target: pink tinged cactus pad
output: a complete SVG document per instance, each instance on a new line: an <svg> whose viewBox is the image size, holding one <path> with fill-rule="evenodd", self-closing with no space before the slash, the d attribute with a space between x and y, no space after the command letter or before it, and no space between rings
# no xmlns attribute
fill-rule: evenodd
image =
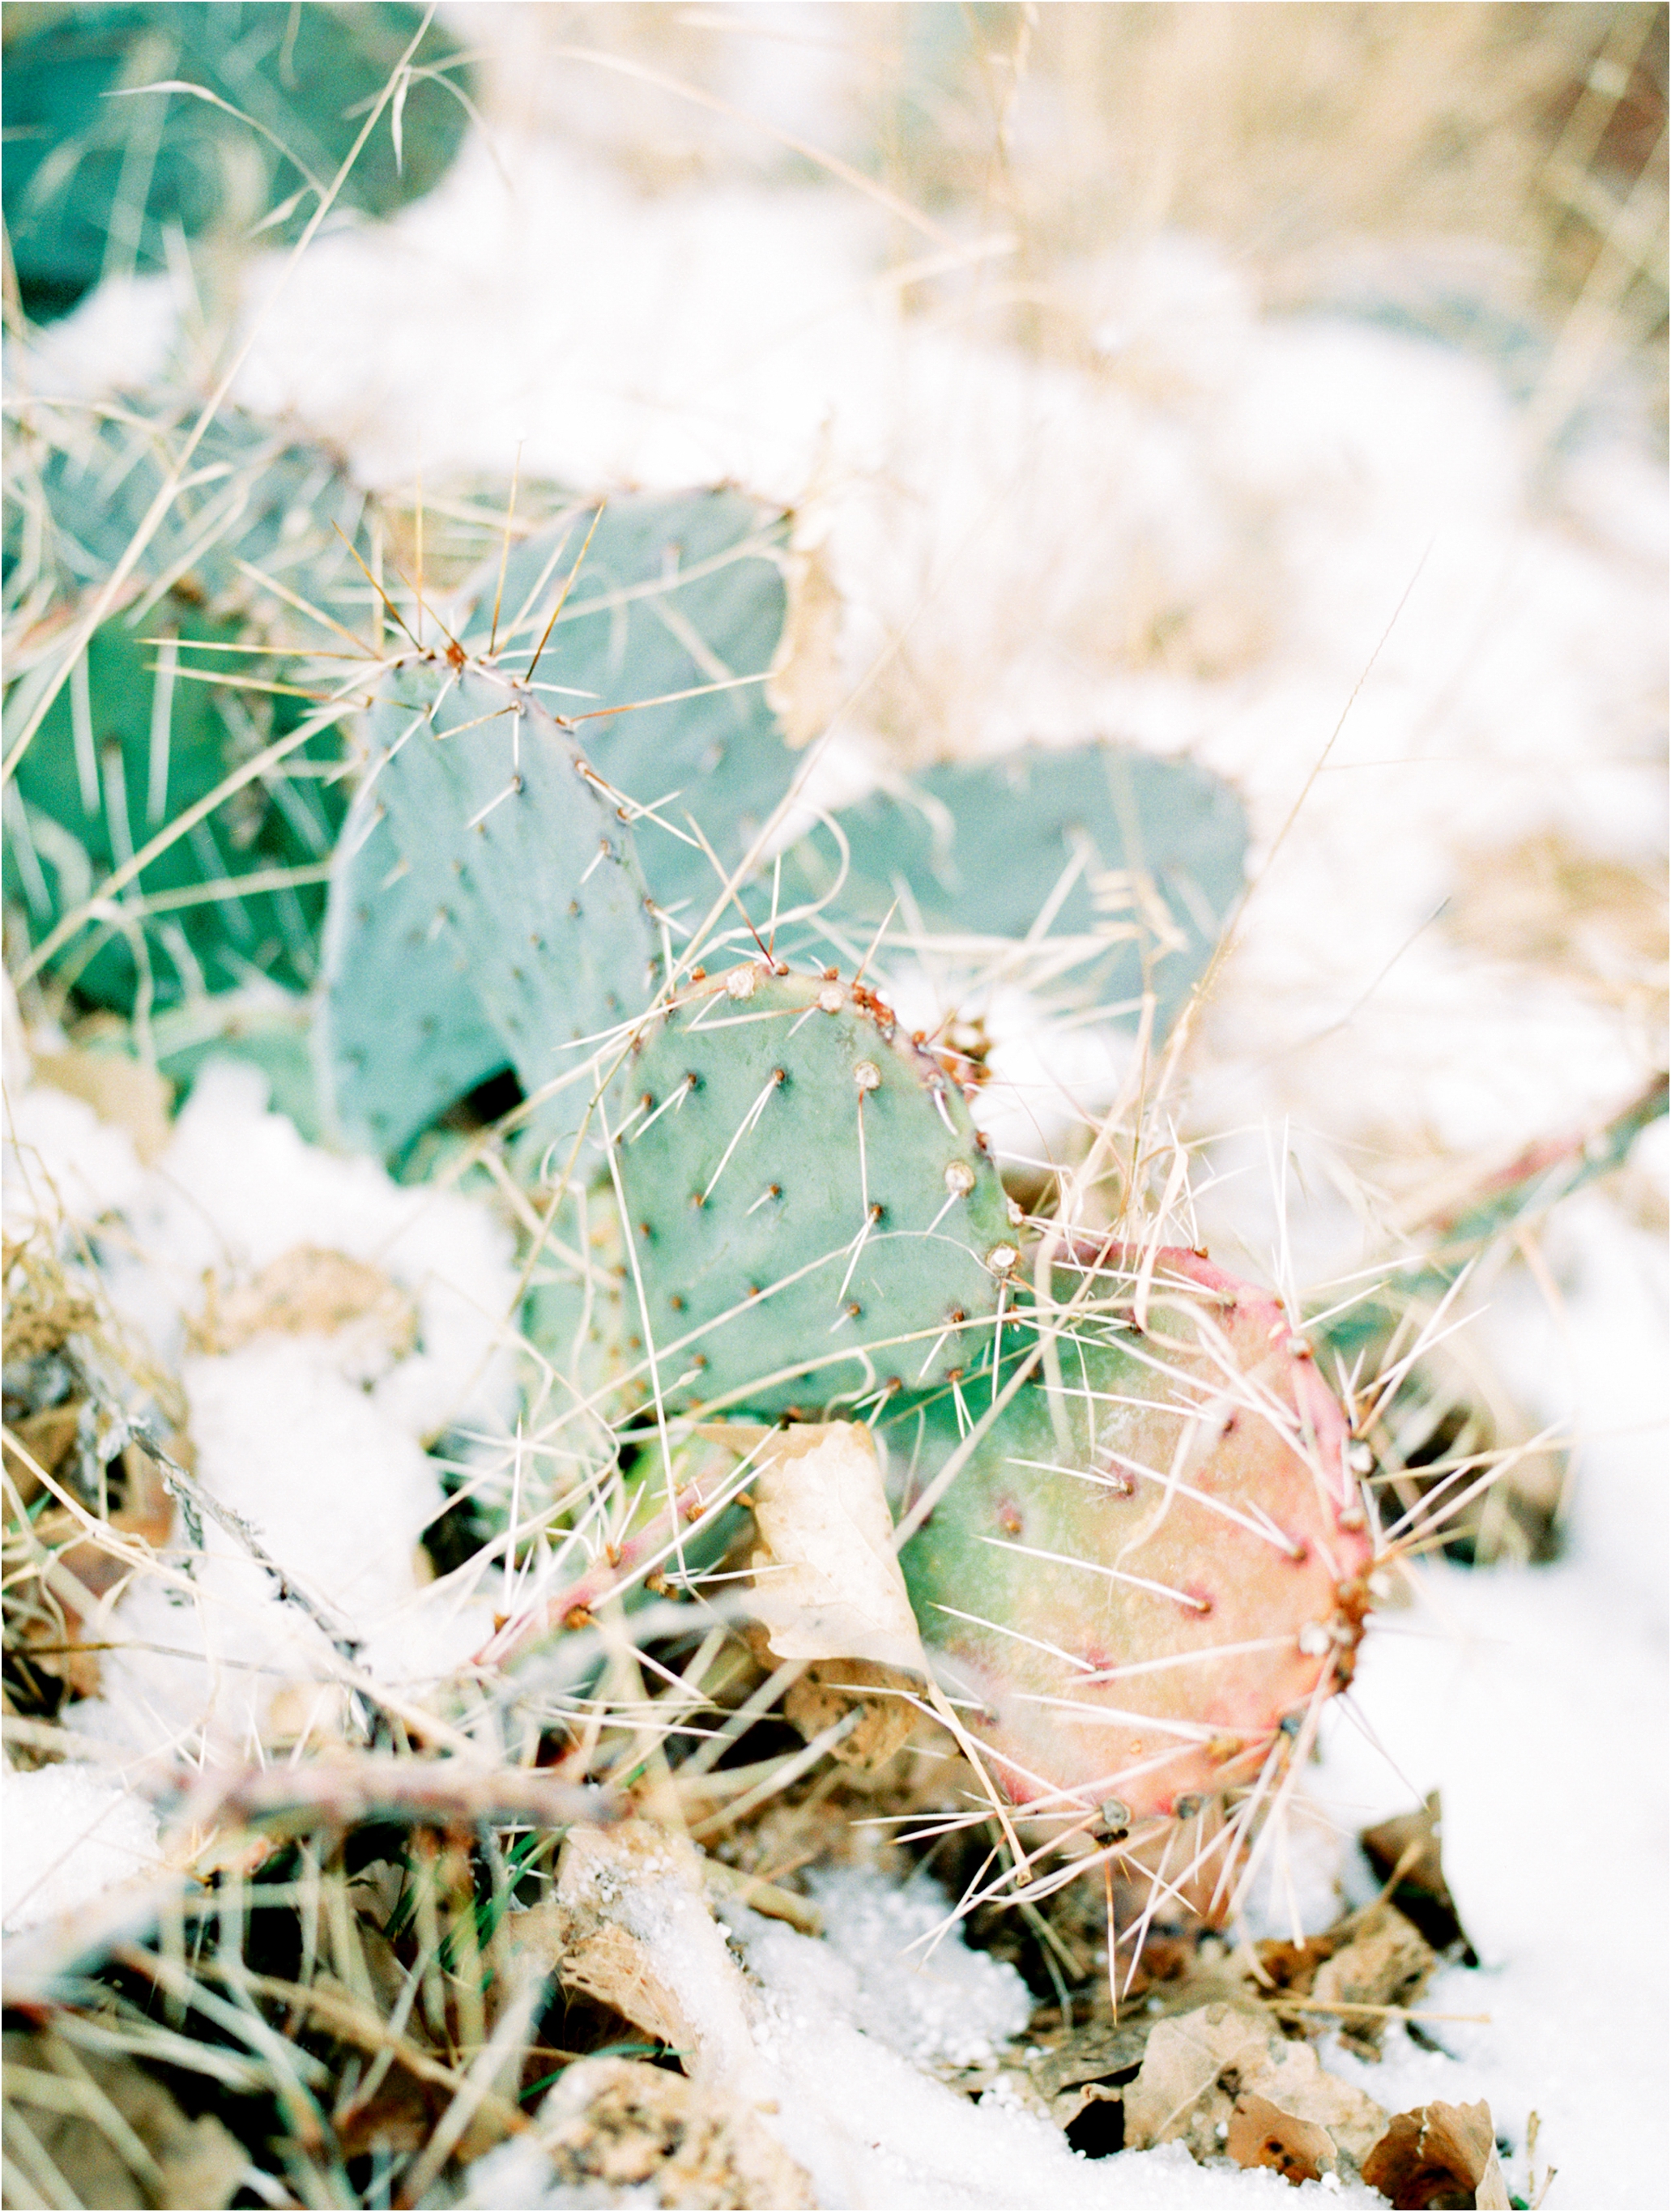
<svg viewBox="0 0 1671 2212"><path fill-rule="evenodd" d="M1041 1814L1096 1814L1108 1826L1193 1811L1199 1800L1255 1783L1308 1735L1322 1702L1349 1680L1366 1612L1372 1551L1344 1414L1278 1302L1188 1251L1110 1247L1056 1272L1056 1311L1047 1319L1059 1381L1041 1364L975 1443L901 1559L915 1612L942 1676L1011 1801ZM987 1408L948 1396L929 1415L903 1418L891 1432L896 1454L912 1461L905 1501L921 1495Z"/></svg>

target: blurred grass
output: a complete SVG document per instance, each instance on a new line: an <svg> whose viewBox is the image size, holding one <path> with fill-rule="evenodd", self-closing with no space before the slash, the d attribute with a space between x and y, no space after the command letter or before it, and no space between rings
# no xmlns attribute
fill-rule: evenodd
<svg viewBox="0 0 1671 2212"><path fill-rule="evenodd" d="M1296 307L1369 284L1445 337L1502 349L1523 317L1555 334L1529 396L1546 437L1623 363L1648 370L1650 398L1665 386L1667 9L1656 3L1543 5L1461 0L1456 4L1249 4L688 6L653 3L471 9L479 32L492 20L489 112L509 124L556 125L607 155L650 195L700 180L787 179L817 173L783 137L817 145L958 231L975 221L1012 234L1018 250L978 301L999 332L1046 355L1088 356L1086 264L1171 229L1209 237L1253 277L1267 305ZM895 259L921 248L902 223Z"/></svg>

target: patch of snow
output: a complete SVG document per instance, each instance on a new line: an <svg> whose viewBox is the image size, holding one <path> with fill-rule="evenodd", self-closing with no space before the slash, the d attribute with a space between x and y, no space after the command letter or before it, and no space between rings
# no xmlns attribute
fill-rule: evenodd
<svg viewBox="0 0 1671 2212"><path fill-rule="evenodd" d="M1395 2037L1386 2069L1356 2074L1340 2054L1330 2062L1394 2108L1429 2096L1490 2100L1496 2125L1523 2153L1528 2112L1542 2116L1537 2161L1559 2169L1550 2204L1653 2209L1671 2195L1671 2168L1659 2116L1668 2058L1665 1999L1668 1694L1663 1638L1650 1617L1621 1607L1606 1577L1577 1564L1546 1569L1424 1570L1424 1611L1389 1615L1366 1638L1352 1700L1376 1741L1359 1733L1346 1713L1333 1716L1324 1765L1309 1787L1347 1833L1442 1790L1445 1874L1483 1967L1444 1971L1419 2001L1423 2013L1489 2015L1489 2025L1438 2019L1427 2028L1455 2057L1440 2061Z"/></svg>
<svg viewBox="0 0 1671 2212"><path fill-rule="evenodd" d="M6 1134L0 1174L4 1231L8 1240L28 1235L37 1226L51 1230L62 1221L86 1225L136 1200L144 1175L128 1132L102 1121L87 1103L43 1085L8 1090L5 1103Z"/></svg>
<svg viewBox="0 0 1671 2212"><path fill-rule="evenodd" d="M0 1920L9 1933L75 1911L109 1887L157 1869L161 1864L157 1814L149 1802L113 1778L83 1764L61 1764L31 1771L7 1771L0 1807Z"/></svg>
<svg viewBox="0 0 1671 2212"><path fill-rule="evenodd" d="M932 1882L901 1889L866 1869L824 1870L811 1884L826 1918L826 1936L811 1939L738 1906L726 1908L759 1998L751 2035L767 2124L811 2176L821 2204L857 2212L988 2212L1030 2208L1203 2208L1291 2204L1289 2186L1273 2172L1202 2169L1180 2145L1091 2161L1072 2150L1055 2126L998 2095L973 2102L923 2070L925 2064L974 2063L1023 2032L1031 2006L1014 1970L967 1949L957 1928L927 1960L902 1948L944 1920L951 1903ZM1384 2200L1353 2185L1327 2191L1304 2185L1339 2203L1374 2206Z"/></svg>
<svg viewBox="0 0 1671 2212"><path fill-rule="evenodd" d="M870 1869L839 1866L809 1873L806 1887L823 1917L825 1940L816 1954L799 1948L809 1940L754 1915L745 1955L768 1987L799 1978L802 2002L816 1994L821 2015L844 2021L919 2064L972 2066L985 2063L1024 2030L1034 2004L1030 1993L1015 1968L968 1948L961 1925L954 1925L932 1950L927 1942L948 1918L949 1903L938 1885L920 1880L903 1888Z"/></svg>
<svg viewBox="0 0 1671 2212"><path fill-rule="evenodd" d="M287 1118L267 1109L264 1077L230 1060L204 1068L155 1169L140 1170L129 1139L77 1102L36 1087L12 1103L20 1128L52 1133L53 1183L82 1192L82 1218L108 1215L100 1238L112 1302L182 1376L199 1482L249 1522L286 1572L360 1645L358 1662L390 1689L420 1691L458 1665L488 1631L488 1613L446 1591L429 1598L417 1566L417 1540L444 1500L424 1440L451 1422L502 1433L516 1388L509 1328L517 1285L509 1232L483 1204L445 1189L397 1187L374 1160L338 1157L307 1144ZM121 1645L102 1657L100 1695L78 1707L77 1728L137 1752L183 1746L198 1731L239 1756L272 1733L305 1741L342 1723L341 1667L320 1628L278 1590L236 1539L211 1522L188 1582L140 1577L113 1601L104 1628ZM374 1264L414 1298L420 1323L416 1349L371 1376L358 1337L266 1334L219 1356L185 1351L207 1272L248 1277L302 1243Z"/></svg>
<svg viewBox="0 0 1671 2212"><path fill-rule="evenodd" d="M205 1066L177 1121L173 1140L140 1197L127 1206L134 1245L145 1257L138 1275L112 1260L112 1285L136 1322L149 1328L164 1357L179 1357L185 1318L197 1309L205 1271L251 1276L300 1244L336 1250L379 1267L418 1304L419 1348L374 1385L373 1399L393 1427L413 1437L432 1435L446 1425L501 1422L512 1401L513 1357L507 1326L515 1285L510 1231L483 1206L442 1188L397 1186L373 1158L337 1155L307 1143L285 1115L268 1109L266 1079L250 1064L228 1059Z"/></svg>

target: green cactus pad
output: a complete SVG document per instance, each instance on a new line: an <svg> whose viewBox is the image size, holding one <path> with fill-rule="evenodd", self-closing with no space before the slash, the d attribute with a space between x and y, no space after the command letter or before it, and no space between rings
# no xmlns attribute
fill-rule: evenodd
<svg viewBox="0 0 1671 2212"><path fill-rule="evenodd" d="M22 757L6 805L7 878L37 942L83 902L104 878L265 746L298 728L309 702L289 693L191 680L191 646L234 639L234 626L204 617L189 602L170 593L153 610L147 625L178 639L178 667L168 674L166 649L144 643L119 619L100 625ZM61 947L53 972L91 1005L130 1013L143 994L156 1011L265 978L292 989L312 982L327 862L343 805L325 776L340 750L334 731L308 739L265 777L247 782L149 862L113 908L92 915ZM239 655L235 673L252 677L261 660ZM217 654L210 664L216 674L232 663Z"/></svg>
<svg viewBox="0 0 1671 2212"><path fill-rule="evenodd" d="M367 720L368 768L357 805L384 812L390 869L405 866L385 900L353 866L338 878L324 1048L343 1127L391 1126L399 1112L374 1054L349 1057L371 1027L398 1018L414 1039L412 1114L484 1057L489 1028L528 1093L586 1066L592 1040L641 1013L656 989L658 939L625 825L586 773L586 756L535 699L499 675L416 655L385 677ZM577 1131L588 1109L592 1085L581 1079L549 1102L539 1125L550 1140ZM468 1012L459 976L468 975L477 1013ZM415 965L410 933L416 927L427 948Z"/></svg>
<svg viewBox="0 0 1671 2212"><path fill-rule="evenodd" d="M171 502L141 552L122 606L130 629L151 630L153 601L171 587L201 612L240 623L247 637L296 649L340 648L346 641L328 628L332 620L367 637L374 591L349 547L371 557L367 495L349 481L336 455L265 420L223 408L199 438ZM15 592L27 580L44 605L71 608L116 568L197 424L201 403L172 394L152 397L143 412L90 412L43 402L29 408L7 446L6 552ZM326 617L316 621L295 604L300 599Z"/></svg>
<svg viewBox="0 0 1671 2212"><path fill-rule="evenodd" d="M370 548L364 501L330 453L235 411L215 420L124 586L24 751L8 811L9 870L36 936L55 927L115 867L269 744L295 730L341 662L306 665L308 653L347 643L329 625L362 626L371 588L344 539ZM343 811L343 796L330 781L341 746L327 729L269 774L244 786L146 866L139 881L62 947L54 969L94 1005L129 1012L144 994L155 1010L242 987L262 975L289 989L311 984L325 896L322 879ZM64 635L123 556L196 422L196 409L170 399L154 417L34 406L8 445L5 532L9 591L31 617L11 650L6 710L9 732L27 720L43 687L59 677Z"/></svg>
<svg viewBox="0 0 1671 2212"><path fill-rule="evenodd" d="M1083 943L1075 968L1103 1005L1135 1004L1151 981L1164 1018L1181 1004L1206 961L1243 882L1247 828L1242 805L1228 786L1196 766L1095 744L1066 750L1027 749L993 763L948 763L927 769L903 796L878 793L836 814L850 854L839 902L842 915L868 933L892 912L891 939L904 943L922 935L973 940L1042 935ZM793 895L817 897L834 887L840 860L827 833L807 838L794 853Z"/></svg>
<svg viewBox="0 0 1671 2212"><path fill-rule="evenodd" d="M712 863L689 836L686 814L694 815L723 866L733 867L789 784L795 760L782 741L762 679L705 691L733 678L764 679L778 650L785 621L787 518L723 489L665 497L628 496L577 508L516 546L507 562L501 590L498 559L488 562L472 589L458 635L477 655L495 641L496 664L507 676L526 671L566 586L562 611L540 656L533 683L554 714L580 719L576 728L601 775L634 801L657 806L671 829L642 818L635 831L647 882L681 939L707 915L721 886ZM597 711L660 698L667 702L605 715Z"/></svg>
<svg viewBox="0 0 1671 2212"><path fill-rule="evenodd" d="M668 1402L714 1401L759 1413L861 1401L874 1393L921 1389L990 1362L996 1317L1019 1256L1007 1200L980 1146L960 1092L934 1057L898 1034L889 1010L870 992L823 977L777 974L762 962L699 985L646 1030L637 1057L623 1071L613 1120L627 1225L655 1345L658 1382Z"/></svg>
<svg viewBox="0 0 1671 2212"><path fill-rule="evenodd" d="M168 3L41 9L6 43L4 215L26 312L39 320L64 313L106 274L167 268L170 231L240 245L260 226L265 244L298 237L362 129L365 107L377 98L423 18L409 4L244 9ZM451 162L465 131L468 72L445 62L446 34L434 30L414 58L426 74L411 77L398 106L398 144L389 108L344 182L338 204L382 216L430 188ZM200 86L228 106L180 93L137 90L172 79Z"/></svg>
<svg viewBox="0 0 1671 2212"><path fill-rule="evenodd" d="M649 1394L641 1311L624 1252L621 1222L611 1185L605 1181L590 1189L573 1184L556 1214L523 1304L522 1326L530 1347L550 1374L550 1396L559 1416L568 1416L578 1399L592 1407L600 1427L644 1402Z"/></svg>
<svg viewBox="0 0 1671 2212"><path fill-rule="evenodd" d="M449 1106L507 1064L507 1048L481 1008L456 932L439 928L434 872L404 861L374 786L350 811L335 855L321 964L326 1014L318 1030L325 1085L335 1103L336 1133L348 1142L393 1158Z"/></svg>
<svg viewBox="0 0 1671 2212"><path fill-rule="evenodd" d="M1136 1821L1251 1782L1311 1705L1347 1680L1365 1609L1370 1550L1343 1415L1274 1301L1184 1252L1155 1253L1145 1292L1140 1254L1109 1255L1090 1275L1091 1298L1060 1328L1060 1395L1036 1371L982 1437L901 1555L914 1609L949 1691L975 1701L974 1734L989 1748L995 1778L1016 1802L1060 1814L1116 1803ZM969 1413L945 1397L927 1410L902 1412L889 1433L897 1462L909 1462L901 1510L920 1498L957 1446ZM1063 1272L1058 1295L1085 1284Z"/></svg>

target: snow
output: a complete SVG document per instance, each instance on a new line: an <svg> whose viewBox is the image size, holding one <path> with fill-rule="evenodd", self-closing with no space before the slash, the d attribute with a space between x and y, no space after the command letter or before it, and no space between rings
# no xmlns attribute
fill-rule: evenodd
<svg viewBox="0 0 1671 2212"><path fill-rule="evenodd" d="M3 1886L0 1919L9 1934L76 1911L112 1886L155 1872L161 1864L158 1816L149 1802L112 1778L84 1765L65 1763L27 1772L9 1772L0 1807L0 1881Z"/></svg>
<svg viewBox="0 0 1671 2212"><path fill-rule="evenodd" d="M416 1553L422 1531L444 1503L437 1468L424 1443L448 1425L501 1435L516 1388L507 1325L517 1290L510 1233L485 1205L443 1188L397 1187L373 1160L338 1158L306 1142L286 1118L267 1109L264 1079L249 1064L226 1060L204 1069L154 1170L141 1171L125 1133L98 1122L88 1107L38 1084L8 1095L8 1121L21 1169L8 1181L50 1223L57 1192L66 1219L95 1233L112 1303L185 1384L197 1481L246 1521L297 1586L362 1646L357 1662L388 1688L421 1691L458 1665L486 1632L486 1610L452 1596L427 1600ZM210 1521L190 1577L139 1577L106 1601L104 1630L122 1644L102 1659L100 1694L77 1705L76 1729L137 1756L190 1747L200 1733L228 1756L254 1755L262 1741L308 1741L343 1725L343 1669L317 1621L280 1598L272 1579L232 1534ZM416 1344L401 1358L370 1351L362 1331L291 1335L270 1329L225 1352L189 1350L210 1275L244 1281L301 1244L344 1253L380 1268L416 1307Z"/></svg>
<svg viewBox="0 0 1671 2212"><path fill-rule="evenodd" d="M94 1218L130 1201L141 1188L142 1172L131 1135L102 1121L87 1103L46 1087L21 1089L12 1085L8 1090L5 1140L3 1219L7 1239L26 1236L35 1223L60 1217Z"/></svg>
<svg viewBox="0 0 1671 2212"><path fill-rule="evenodd" d="M808 1940L770 1921L757 1925L746 1950L751 1963L768 1987L801 1980L803 1999L816 1990L819 2015L841 2019L915 2062L963 2067L981 2064L1024 2031L1033 2005L1030 1994L1015 1969L969 1949L958 1929L931 1950L924 1943L945 1921L949 1904L937 1885L924 1881L902 1889L867 1868L840 1867L811 1872L805 1887L823 1918L824 1941L813 1964L801 1948Z"/></svg>
<svg viewBox="0 0 1671 2212"><path fill-rule="evenodd" d="M820 2203L866 2212L1006 2211L1006 2208L1211 2207L1286 2203L1286 2184L1270 2172L1207 2172L1178 2145L1091 2162L1072 2151L1055 2127L996 2094L974 2104L924 2069L938 2060L957 2063L989 2052L1023 2030L1029 2009L1012 1970L969 1952L954 1929L929 1959L903 1948L944 1918L949 1902L931 1881L901 1891L864 1869L825 1870L816 1881L828 1932L814 1940L735 1905L718 1927L679 1871L678 1854L627 1847L640 1858L635 1878L622 1870L623 1850L604 1839L576 1864L566 1863L560 1889L567 1900L602 1904L649 1948L656 1973L672 1991L697 2034L692 2070L756 2111L811 2176ZM500 2154L473 2171L467 2203L486 2206L513 2176L525 2189L538 2167ZM1339 2203L1376 2205L1385 2201L1355 2185L1322 2191ZM750 1969L746 1984L715 1947L727 1938ZM570 2202L555 2191L532 2203Z"/></svg>

